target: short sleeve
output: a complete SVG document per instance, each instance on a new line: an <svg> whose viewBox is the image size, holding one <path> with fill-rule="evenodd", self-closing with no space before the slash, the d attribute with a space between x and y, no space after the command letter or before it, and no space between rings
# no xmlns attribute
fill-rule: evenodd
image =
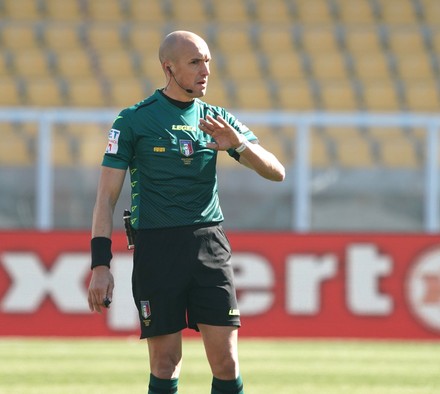
<svg viewBox="0 0 440 394"><path fill-rule="evenodd" d="M108 133L108 142L102 165L109 167L123 169L127 169L132 161L134 156L134 135L130 120L130 112L127 110L123 110L116 118L111 128Z"/></svg>
<svg viewBox="0 0 440 394"><path fill-rule="evenodd" d="M222 113L219 113L232 127L240 133L243 134L246 139L250 142L255 143L259 143L257 136L244 124L238 120L235 116L223 109ZM230 156L236 158L237 155L234 149L230 149L227 151Z"/></svg>

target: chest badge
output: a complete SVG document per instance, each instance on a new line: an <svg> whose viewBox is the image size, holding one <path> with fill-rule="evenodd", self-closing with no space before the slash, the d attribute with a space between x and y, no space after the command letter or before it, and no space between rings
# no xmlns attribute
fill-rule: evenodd
<svg viewBox="0 0 440 394"><path fill-rule="evenodd" d="M181 154L185 156L186 157L190 157L194 152L194 150L192 140L179 140Z"/></svg>

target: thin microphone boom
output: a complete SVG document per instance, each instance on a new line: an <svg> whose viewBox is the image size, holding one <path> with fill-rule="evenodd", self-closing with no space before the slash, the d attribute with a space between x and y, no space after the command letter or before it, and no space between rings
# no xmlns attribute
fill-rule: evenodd
<svg viewBox="0 0 440 394"><path fill-rule="evenodd" d="M176 83L180 88L184 90L188 93L193 93L193 90L191 89L184 88L177 80L175 76L170 67L168 67L168 70L171 74Z"/></svg>

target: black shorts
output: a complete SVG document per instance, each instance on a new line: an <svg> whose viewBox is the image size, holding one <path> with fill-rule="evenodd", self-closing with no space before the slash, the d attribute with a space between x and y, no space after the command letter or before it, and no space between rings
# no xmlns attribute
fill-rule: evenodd
<svg viewBox="0 0 440 394"><path fill-rule="evenodd" d="M139 313L142 338L175 333L187 327L198 330L197 323L219 326L240 326L240 319L233 279L233 270L231 264L231 252L230 245L221 225L211 224L207 226L192 226L138 231L136 237L132 283L134 300Z"/></svg>

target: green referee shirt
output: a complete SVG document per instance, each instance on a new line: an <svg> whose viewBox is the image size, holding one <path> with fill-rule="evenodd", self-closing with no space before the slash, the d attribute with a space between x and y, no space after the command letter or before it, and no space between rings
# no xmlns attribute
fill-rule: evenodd
<svg viewBox="0 0 440 394"><path fill-rule="evenodd" d="M219 114L233 127L250 141L258 140L251 131L223 108L209 105L196 98L188 108L182 109L173 104L158 90L153 95L131 107L124 109L115 120L109 134L109 141L103 161L103 166L121 169L129 168L131 180L131 194L132 224L135 229L163 228L190 225L200 223L214 223L223 221L223 215L219 204L216 168L217 151L206 148L206 143L213 141L212 137L198 129L199 119L211 114L214 118ZM229 150L229 155L233 155L235 150Z"/></svg>

